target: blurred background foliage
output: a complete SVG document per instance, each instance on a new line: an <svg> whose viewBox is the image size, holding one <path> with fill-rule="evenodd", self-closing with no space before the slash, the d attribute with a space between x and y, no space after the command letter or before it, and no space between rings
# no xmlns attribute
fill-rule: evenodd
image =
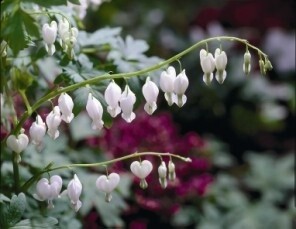
<svg viewBox="0 0 296 229"><path fill-rule="evenodd" d="M98 12L92 10L85 19L87 30L91 31L99 26L110 25L120 26L124 28L122 32L147 41L150 46L149 54L167 58L202 38L219 35L232 35L242 37L264 49L270 57L274 68L267 76L261 76L258 67L256 53L252 53L252 73L247 77L243 74L242 69L244 47L226 42L221 45L227 52L229 63L227 69L228 76L223 85L213 82L209 88L202 81L202 73L199 65L198 52L189 54L181 60L190 81L187 104L181 109L170 108L174 121L178 126L181 135L191 132L199 133L211 147L209 160L213 163L210 171L213 181L205 198L192 197L192 201L183 203L169 222L163 218L162 213L145 216L138 215L139 221L134 228L143 228L164 225L203 228L292 228L292 210L296 206L292 199L293 182L293 159L292 155L295 151L295 19L293 11L296 3L292 1L268 0L256 1L250 0L232 1L152 1L116 1L102 5ZM161 100L161 111L168 111L165 101ZM219 44L209 46L212 53ZM220 144L227 145L227 149L221 150ZM178 62L173 65L178 69ZM211 149L213 143L217 147ZM220 140L214 142L213 138Z"/></svg>
<svg viewBox="0 0 296 229"><path fill-rule="evenodd" d="M80 45L86 50L94 41L108 46L101 45L103 55L98 55L84 50L84 54L80 54L79 59L84 68L74 78L72 73L77 71L75 64L60 56L63 72L55 66L57 62L44 61L36 63L38 74L45 76L46 81L60 83L83 80L80 75L99 74L107 70L118 71L132 70L158 62L158 58L141 59L139 65L125 63L123 58L113 58L108 52L115 48L113 38L120 35L124 41L129 34L136 39L131 43L135 54L142 58L142 51L149 56L156 56L166 59L201 39L221 35L232 35L247 39L252 43L263 49L270 57L274 68L267 76L261 76L258 66L257 53L252 53L252 70L250 76L245 76L242 70L244 47L230 42L223 42L222 47L228 54L227 77L222 86L213 81L209 87L203 83L198 50L181 59L182 67L186 69L190 84L187 92L188 100L183 108L168 107L163 97L159 99L159 108L153 116L143 115L140 92L142 81L135 81L130 85L137 94L138 103L137 116L132 124L127 124L119 118L113 121L112 127L100 133L85 130L85 126L90 126L90 122L82 110L89 89L81 89L74 93L76 98L75 107L78 116L69 128L63 127L64 136L54 142L47 137L45 141L45 150L40 154L32 147L25 151L21 169L22 179L28 179L32 174L52 161L56 163L89 163L123 155L137 151L167 151L193 157L193 164L177 163L177 181L170 184L165 191L160 188L156 174L149 178L149 189L141 191L137 182L128 172L130 161L115 164L108 169L121 172L122 182L110 205L103 202L103 194L97 191L94 184L98 173L105 173L99 168L89 170L75 169L84 186L81 210L74 221L75 216L65 200L58 200L54 209L50 211L45 211L45 206L27 196L27 205L29 210L25 211L24 218L34 218L39 210L42 216L58 218L60 228L119 228L123 227L135 229L154 228L196 228L209 229L228 228L239 229L248 228L289 229L295 227L294 165L295 143L295 4L292 0L244 0L156 1L114 0L103 4L96 8L89 7L82 23L78 20L77 24L88 32L80 35ZM12 171L9 160L9 156L5 154L0 173L9 177L1 182L1 187L11 187L12 182L9 178ZM73 171L67 170L60 173L66 181L71 179ZM95 85L92 89L100 99L103 85ZM212 42L209 46L211 53L221 44ZM155 168L160 161L151 158ZM91 37L90 33L98 30L102 31ZM51 219L47 218L43 223L49 227L48 223ZM111 125L110 117L103 118ZM47 107L43 109L42 114L48 113ZM47 69L56 69L54 74ZM178 62L172 64L178 69ZM8 201L1 197L0 202ZM40 51L38 55L46 55ZM43 90L47 90L46 83ZM34 188L29 192L34 193Z"/></svg>

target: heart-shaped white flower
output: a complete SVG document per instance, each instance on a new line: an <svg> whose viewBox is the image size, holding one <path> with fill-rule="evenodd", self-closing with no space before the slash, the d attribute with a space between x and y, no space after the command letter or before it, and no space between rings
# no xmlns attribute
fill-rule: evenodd
<svg viewBox="0 0 296 229"><path fill-rule="evenodd" d="M6 142L8 147L15 152L19 154L20 153L26 148L29 142L27 135L23 134L19 134L17 138L15 135L11 135L8 137Z"/></svg>
<svg viewBox="0 0 296 229"><path fill-rule="evenodd" d="M141 162L137 161L132 162L132 165L131 163L130 168L133 174L139 178L141 179L145 179L151 172L153 168L153 166L151 162L147 160L145 160Z"/></svg>
<svg viewBox="0 0 296 229"><path fill-rule="evenodd" d="M116 173L111 173L111 174L107 176L105 175L101 175L96 181L96 185L98 189L106 193L110 193L116 188L120 181L120 176Z"/></svg>
<svg viewBox="0 0 296 229"><path fill-rule="evenodd" d="M118 185L120 181L120 176L116 173L111 173L111 174L107 176L105 175L101 175L96 181L96 187L101 191L105 192L106 194L106 199L105 197L106 202L110 202L112 198L111 194L110 194Z"/></svg>
<svg viewBox="0 0 296 229"><path fill-rule="evenodd" d="M56 174L49 179L43 178L40 180L38 182L36 186L36 193L34 194L33 195L34 198L40 201L47 201L48 203L48 208L52 208L54 207L53 203L53 199L60 197L60 192L62 188L62 178Z"/></svg>

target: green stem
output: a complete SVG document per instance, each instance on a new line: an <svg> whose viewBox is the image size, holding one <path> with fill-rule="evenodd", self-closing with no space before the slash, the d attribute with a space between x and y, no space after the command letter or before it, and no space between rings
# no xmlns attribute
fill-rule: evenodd
<svg viewBox="0 0 296 229"><path fill-rule="evenodd" d="M15 188L15 192L18 193L19 191L19 174L18 159L17 161L18 157L18 154L15 152L12 153L13 169L14 182Z"/></svg>
<svg viewBox="0 0 296 229"><path fill-rule="evenodd" d="M31 113L31 106L28 100L24 90L19 90L19 92L24 102L28 113Z"/></svg>
<svg viewBox="0 0 296 229"><path fill-rule="evenodd" d="M216 37L210 38L200 41L188 48L174 56L168 59L150 67L138 71L126 73L119 73L111 75L109 74L100 75L90 79L59 89L52 91L40 99L31 107L31 111L26 113L22 116L20 121L13 131L14 134L17 134L28 117L45 102L53 98L62 93L74 90L84 86L90 84L98 83L104 80L107 80L119 78L129 78L137 76L143 75L161 68L173 62L179 60L183 56L187 54L202 45L208 43L206 42L226 40L231 41L236 41L242 43L251 48L257 51L257 52L267 58L267 55L258 48L250 44L249 44L247 40L235 37L225 36Z"/></svg>
<svg viewBox="0 0 296 229"><path fill-rule="evenodd" d="M191 162L191 158L186 158L179 155L168 153L149 152L145 152L139 153L138 152L118 158L113 159L108 161L94 163L86 164L71 164L59 166L60 167L51 168L51 164L49 165L44 169L30 178L21 188L23 192L27 191L27 190L42 174L57 170L64 169L68 169L76 167L93 167L104 166L120 161L126 160L131 158L150 155L151 156L167 156L176 158L186 162Z"/></svg>

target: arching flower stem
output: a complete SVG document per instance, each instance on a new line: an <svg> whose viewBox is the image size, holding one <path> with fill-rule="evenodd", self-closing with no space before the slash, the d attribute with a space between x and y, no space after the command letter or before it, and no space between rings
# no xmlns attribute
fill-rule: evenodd
<svg viewBox="0 0 296 229"><path fill-rule="evenodd" d="M267 54L266 54L258 48L250 44L249 44L247 40L235 37L227 36L219 36L202 40L174 56L168 59L150 67L137 71L127 73L107 74L100 75L72 85L63 88L55 89L41 98L34 104L32 105L31 110L29 109L24 113L19 122L15 128L12 133L17 134L28 117L45 102L61 94L62 93L72 91L85 86L88 84L96 84L104 80L116 79L121 78L129 78L141 76L159 69L168 65L173 62L179 60L183 56L189 53L195 49L211 41L216 41L220 42L221 40L230 41L236 41L244 44L250 48L256 50L259 54L268 59Z"/></svg>
<svg viewBox="0 0 296 229"><path fill-rule="evenodd" d="M87 164L72 164L64 165L56 167L52 167L53 163L50 164L38 173L33 176L21 187L21 191L24 192L36 181L39 179L42 174L50 172L57 170L65 169L69 169L77 167L97 167L101 166L106 167L106 165L125 160L137 157L144 156L156 156L158 157L163 156L167 156L171 158L173 157L183 161L186 162L191 162L191 159L187 157L183 157L179 155L170 153L149 152L140 152L142 153L135 152L135 153L121 157L117 158L107 161L100 162Z"/></svg>

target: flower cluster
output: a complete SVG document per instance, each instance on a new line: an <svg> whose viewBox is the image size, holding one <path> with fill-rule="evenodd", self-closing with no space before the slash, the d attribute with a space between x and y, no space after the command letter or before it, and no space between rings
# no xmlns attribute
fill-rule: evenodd
<svg viewBox="0 0 296 229"><path fill-rule="evenodd" d="M56 21L52 21L50 24L46 23L43 25L42 29L42 33L43 39L45 43L45 48L49 55L53 55L55 53L56 49L54 43L56 40L58 34L59 36L59 40L60 44L65 52L68 54L69 58L73 58L74 53L73 52L73 48L75 44L77 41L76 39L78 35L78 29L74 27L70 28L70 24L69 24L68 20L64 19L60 20L58 26Z"/></svg>
<svg viewBox="0 0 296 229"><path fill-rule="evenodd" d="M73 111L74 103L71 97L66 93L62 93L58 99L58 105L54 107L52 111L46 116L45 123L42 119L40 115L36 115L36 121L32 123L29 132L32 144L35 144L39 150L42 148L42 140L46 133L53 139L57 139L60 133L58 129L62 121L69 123L73 120L74 116ZM121 117L128 123L132 122L136 116L133 110L136 99L135 95L128 85L126 85L124 91L112 80L107 87L104 94L104 98L107 104L107 111L113 118L121 113ZM186 97L184 94L188 86L188 79L184 70L177 76L173 67L169 67L168 70L162 73L160 81L161 89L165 92L165 96L170 106L174 102L179 106L183 106L186 101ZM101 130L104 126L103 115L103 107L100 101L93 96L92 93L89 93L86 106L86 111L92 120L91 129ZM143 95L146 101L144 109L150 116L156 109L157 105L156 103L159 92L157 85L148 77L142 89ZM8 137L7 146L19 155L27 146L29 141L28 137L23 133L17 136L11 134L9 138ZM64 34L61 31L68 34L67 22L61 22L59 25L60 34ZM67 36L69 35L64 35L61 42L64 42ZM26 137L26 141L21 140Z"/></svg>
<svg viewBox="0 0 296 229"><path fill-rule="evenodd" d="M209 51L208 53L205 49L201 49L200 54L200 61L202 69L204 73L203 77L203 81L208 85L210 84L214 77L213 76L213 72L216 67L217 71L215 75L216 80L221 84L223 83L225 79L227 74L226 72L227 58L225 51L223 51L219 48L218 47L215 51L215 59L213 56Z"/></svg>

